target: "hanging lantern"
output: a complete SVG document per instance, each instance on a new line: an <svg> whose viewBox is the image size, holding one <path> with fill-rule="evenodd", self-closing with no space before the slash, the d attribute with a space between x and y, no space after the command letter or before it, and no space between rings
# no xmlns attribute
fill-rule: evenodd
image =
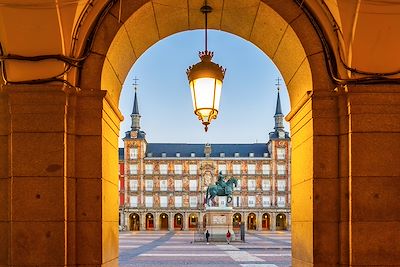
<svg viewBox="0 0 400 267"><path fill-rule="evenodd" d="M201 12L205 14L205 51L199 52L200 62L189 67L186 71L189 82L193 104L194 112L205 127L207 133L208 127L212 120L217 118L218 113L223 81L226 69L211 61L213 56L213 52L207 50L207 14L211 12L212 8L206 5L201 8Z"/></svg>

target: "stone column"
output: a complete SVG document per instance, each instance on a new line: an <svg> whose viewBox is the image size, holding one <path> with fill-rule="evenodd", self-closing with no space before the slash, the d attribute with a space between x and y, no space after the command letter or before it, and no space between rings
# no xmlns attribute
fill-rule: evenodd
<svg viewBox="0 0 400 267"><path fill-rule="evenodd" d="M277 214L275 213L271 213L270 223L270 227L271 231L276 231L276 216Z"/></svg>
<svg viewBox="0 0 400 267"><path fill-rule="evenodd" d="M262 219L262 214L261 212L257 212L257 230L260 231L262 230L262 223L263 217Z"/></svg>
<svg viewBox="0 0 400 267"><path fill-rule="evenodd" d="M400 156L400 85L355 85L347 87L346 101L347 113L349 121L347 135L349 168L347 173L340 173L343 177L343 186L348 194L341 201L348 201L348 214L341 213L343 219L348 219L349 228L343 229L348 231L349 257L349 266L369 265L390 266L398 265L400 261L400 248L398 244L400 237L400 215L398 211L400 207L399 201L400 189Z"/></svg>
<svg viewBox="0 0 400 267"><path fill-rule="evenodd" d="M145 212L141 214L140 221L141 222L140 225L140 229L141 231L145 231L146 229L146 214Z"/></svg>
<svg viewBox="0 0 400 267"><path fill-rule="evenodd" d="M189 228L189 221L188 223L189 218L189 214L186 212L183 213L183 219L182 217L183 221L183 230L187 231Z"/></svg>
<svg viewBox="0 0 400 267"><path fill-rule="evenodd" d="M155 230L159 230L160 228L160 214L159 212L155 212L154 215L153 220L154 218L154 228Z"/></svg>
<svg viewBox="0 0 400 267"><path fill-rule="evenodd" d="M4 105L8 105L6 115L0 117L5 122L0 129L0 146L4 146L5 135L7 138L7 150L1 149L2 161L7 152L7 179L2 179L0 190L4 189L4 184L8 185L6 193L7 201L1 202L7 207L13 206L12 212L6 207L6 215L0 212L0 216L7 218L6 223L0 224L0 230L9 233L0 239L8 241L6 246L0 245L0 264L13 265L45 265L60 266L82 264L101 265L106 262L111 264L118 262L118 169L118 137L120 117L105 99L105 91L77 92L62 85L8 85L3 87L4 92L0 98L0 110L4 111ZM4 168L1 168L0 177L4 176Z"/></svg>
<svg viewBox="0 0 400 267"><path fill-rule="evenodd" d="M169 216L168 220L169 220L168 230L171 231L175 230L174 229L174 215L171 211L168 216Z"/></svg>

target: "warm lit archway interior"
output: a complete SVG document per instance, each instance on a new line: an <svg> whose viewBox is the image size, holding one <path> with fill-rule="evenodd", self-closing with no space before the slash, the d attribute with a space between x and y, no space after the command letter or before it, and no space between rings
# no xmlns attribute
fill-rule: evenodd
<svg viewBox="0 0 400 267"><path fill-rule="evenodd" d="M122 85L128 71L140 55L159 40L175 33L204 27L199 9L204 1L142 0L107 1L99 0L86 3L55 1L33 3L24 1L3 3L1 7L2 22L0 26L2 80L0 84L0 198L5 207L0 213L0 265L12 266L21 265L73 266L80 265L118 265L118 195L117 158L119 122L122 118L117 105ZM291 123L292 143L292 224L293 266L392 266L400 263L398 213L391 212L398 209L399 163L392 159L399 154L399 89L398 52L400 27L392 27L399 22L400 6L396 1L277 1L261 0L210 1L214 9L209 21L211 28L232 33L255 44L277 65L287 84L292 109L287 118ZM175 218L175 227L182 225L182 218Z"/></svg>

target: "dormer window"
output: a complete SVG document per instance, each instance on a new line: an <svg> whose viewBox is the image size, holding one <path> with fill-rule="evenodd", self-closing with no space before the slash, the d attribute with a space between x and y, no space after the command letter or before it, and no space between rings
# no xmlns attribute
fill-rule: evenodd
<svg viewBox="0 0 400 267"><path fill-rule="evenodd" d="M180 153L178 151L176 154L176 157L180 157Z"/></svg>
<svg viewBox="0 0 400 267"><path fill-rule="evenodd" d="M195 157L195 153L192 152L190 155L192 156L190 157Z"/></svg>
<svg viewBox="0 0 400 267"><path fill-rule="evenodd" d="M264 153L263 156L267 158L268 157L268 153Z"/></svg>
<svg viewBox="0 0 400 267"><path fill-rule="evenodd" d="M150 151L148 154L147 152L147 157L152 157L152 153Z"/></svg>
<svg viewBox="0 0 400 267"><path fill-rule="evenodd" d="M223 152L221 152L220 155L220 157L225 157L225 153Z"/></svg>
<svg viewBox="0 0 400 267"><path fill-rule="evenodd" d="M252 152L250 152L249 155L249 157L254 157L254 153Z"/></svg>
<svg viewBox="0 0 400 267"><path fill-rule="evenodd" d="M234 157L239 157L239 153L237 152L235 152L234 155Z"/></svg>
<svg viewBox="0 0 400 267"><path fill-rule="evenodd" d="M164 152L162 153L161 154L161 155L163 158L166 157L166 153Z"/></svg>

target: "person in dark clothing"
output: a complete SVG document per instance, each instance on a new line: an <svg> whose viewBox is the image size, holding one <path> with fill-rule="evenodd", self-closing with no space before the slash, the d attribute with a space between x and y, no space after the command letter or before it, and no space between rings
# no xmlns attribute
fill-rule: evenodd
<svg viewBox="0 0 400 267"><path fill-rule="evenodd" d="M209 239L210 235L209 231L207 230L205 235L207 244L209 243Z"/></svg>

